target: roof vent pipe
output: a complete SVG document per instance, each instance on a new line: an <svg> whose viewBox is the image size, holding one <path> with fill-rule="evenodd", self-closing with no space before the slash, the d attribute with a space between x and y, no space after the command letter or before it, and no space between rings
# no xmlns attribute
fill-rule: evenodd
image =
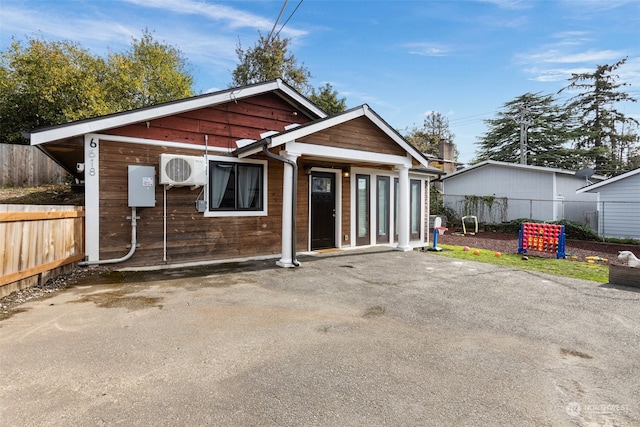
<svg viewBox="0 0 640 427"><path fill-rule="evenodd" d="M88 266L106 264L113 264L123 262L131 258L135 252L137 244L137 236L136 232L137 226L137 219L139 219L136 215L136 207L132 207L131 222L131 247L129 253L122 257L121 258L105 260L85 261L78 263L79 266Z"/></svg>
<svg viewBox="0 0 640 427"><path fill-rule="evenodd" d="M288 164L293 168L292 191L293 200L291 210L292 210L291 241L292 263L295 267L299 267L300 265L296 258L296 218L297 193L298 167L296 162L279 155L272 153L268 150L267 145L271 142L271 138L267 137L263 147L263 152L266 156Z"/></svg>

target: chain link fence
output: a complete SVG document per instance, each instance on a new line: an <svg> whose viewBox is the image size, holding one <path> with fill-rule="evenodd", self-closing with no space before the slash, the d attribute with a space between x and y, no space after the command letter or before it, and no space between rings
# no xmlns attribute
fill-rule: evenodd
<svg viewBox="0 0 640 427"><path fill-rule="evenodd" d="M640 238L640 202L626 201L586 201L558 199L551 200L489 196L461 195L444 195L435 193L432 198L432 215L443 216L451 221L460 219L465 216L476 216L479 223L492 224L499 224L519 219L524 219L542 221L558 221L565 220L574 222L590 228L603 237Z"/></svg>

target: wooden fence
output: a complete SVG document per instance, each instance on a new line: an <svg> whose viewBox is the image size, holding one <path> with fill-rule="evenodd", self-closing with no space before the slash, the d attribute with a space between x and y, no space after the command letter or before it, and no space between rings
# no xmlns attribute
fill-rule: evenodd
<svg viewBox="0 0 640 427"><path fill-rule="evenodd" d="M0 204L0 298L16 291L39 284L71 268L72 264L84 259L84 208L71 206L45 206Z"/></svg>
<svg viewBox="0 0 640 427"><path fill-rule="evenodd" d="M68 175L66 171L37 148L33 146L0 143L0 187L5 186L33 186L54 183L60 183L64 181Z"/></svg>

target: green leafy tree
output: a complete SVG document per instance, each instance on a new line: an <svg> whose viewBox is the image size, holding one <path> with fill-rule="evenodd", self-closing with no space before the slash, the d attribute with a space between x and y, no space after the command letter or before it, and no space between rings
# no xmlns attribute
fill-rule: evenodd
<svg viewBox="0 0 640 427"><path fill-rule="evenodd" d="M622 102L637 102L635 99L621 89L626 83L619 83L619 75L614 73L626 62L625 58L611 65L599 65L593 73L574 73L569 80L569 84L560 91L573 90L580 92L569 100L567 107L574 115L578 123L576 129L575 147L584 150L586 156L600 174L615 175L629 170L630 165L626 164L624 152L633 152L637 146L638 137L637 133L625 131L639 124L638 120L626 116L615 107Z"/></svg>
<svg viewBox="0 0 640 427"><path fill-rule="evenodd" d="M133 39L131 49L124 53L116 53L110 54L108 59L109 73L105 96L114 111L121 111L154 105L160 103L192 96L192 90L193 78L187 69L187 62L180 50L174 47L155 40L149 31L145 29L141 39Z"/></svg>
<svg viewBox="0 0 640 427"><path fill-rule="evenodd" d="M446 141L453 142L455 135L451 132L447 117L436 111L427 113L421 128L413 127L404 137L406 140L423 153L428 155L439 156L439 145L441 141Z"/></svg>
<svg viewBox="0 0 640 427"><path fill-rule="evenodd" d="M53 125L110 112L101 87L107 75L106 63L101 59L93 56L79 45L68 41L55 42L38 39L29 39L26 46L15 40L8 49L2 52L0 80L0 141L10 143L23 143L21 132L38 127Z"/></svg>
<svg viewBox="0 0 640 427"><path fill-rule="evenodd" d="M485 160L491 160L515 163L521 163L521 139L526 137L526 164L538 166L573 169L582 162L581 156L579 151L569 149L565 144L572 139L571 124L571 118L567 110L558 105L553 95L526 93L504 104L502 110L497 113L497 118L486 120L488 130L479 140L477 144L479 148L476 152L475 163Z"/></svg>
<svg viewBox="0 0 640 427"><path fill-rule="evenodd" d="M231 86L242 86L280 78L303 94L311 92L308 81L311 77L309 70L303 65L299 65L294 55L287 51L291 39L285 38L281 39L278 35L267 38L259 33L259 39L255 46L246 50L238 43L236 50L239 62L236 68L232 73L232 81Z"/></svg>
<svg viewBox="0 0 640 427"><path fill-rule="evenodd" d="M150 33L146 30L140 40L133 39L132 50L123 54L111 54L107 61L91 53L76 43L65 41L56 42L39 39L28 39L25 45L15 40L1 55L0 80L0 142L24 143L21 133L35 128L60 124L80 119L92 117L186 97L191 95L192 78L186 69L185 61L178 50L167 45L154 41Z"/></svg>
<svg viewBox="0 0 640 427"><path fill-rule="evenodd" d="M331 115L332 114L336 114L345 111L346 107L346 98L338 98L338 92L334 90L330 83L326 83L325 86L318 88L318 90L313 89L309 99L315 104Z"/></svg>

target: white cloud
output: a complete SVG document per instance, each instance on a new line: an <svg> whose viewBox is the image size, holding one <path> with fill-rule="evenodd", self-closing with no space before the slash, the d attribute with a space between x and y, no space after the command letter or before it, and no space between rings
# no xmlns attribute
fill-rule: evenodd
<svg viewBox="0 0 640 427"><path fill-rule="evenodd" d="M536 49L526 52L519 53L514 56L514 62L524 67L523 71L533 76L531 80L542 82L554 82L565 81L574 74L578 74L592 72L597 65L612 64L627 56L626 51L620 50L592 47L598 42L592 39L593 34L587 31L563 31L555 33L550 36L553 42L543 45Z"/></svg>
<svg viewBox="0 0 640 427"><path fill-rule="evenodd" d="M232 29L243 28L254 28L264 31L270 31L273 27L273 19L260 16L235 8L223 5L205 3L205 2L189 0L125 0L126 2L141 7L159 9L175 13L203 16L213 20L222 22ZM297 30L290 27L284 27L283 34L287 37L304 36L308 32L301 30Z"/></svg>
<svg viewBox="0 0 640 427"><path fill-rule="evenodd" d="M492 4L502 9L513 10L520 10L532 8L534 6L531 1L521 0L478 0L478 1L486 3Z"/></svg>
<svg viewBox="0 0 640 427"><path fill-rule="evenodd" d="M426 56L446 56L451 53L451 49L444 45L439 43L429 42L417 42L413 43L408 43L403 45L404 48L408 49L408 53L415 55Z"/></svg>
<svg viewBox="0 0 640 427"><path fill-rule="evenodd" d="M515 56L520 62L537 63L541 62L548 63L599 63L603 61L617 61L625 56L624 52L613 50L595 50L591 49L586 51L573 53L551 48L547 50L543 50L539 52L520 54Z"/></svg>
<svg viewBox="0 0 640 427"><path fill-rule="evenodd" d="M581 68L551 68L547 69L538 67L535 67L524 70L535 77L530 80L542 82L552 82L565 81L570 78L574 74L579 74L592 72L594 68L589 68L585 67Z"/></svg>
<svg viewBox="0 0 640 427"><path fill-rule="evenodd" d="M577 10L584 10L586 9L589 13L605 11L619 8L631 3L633 3L637 0L591 0L587 1L581 0L562 0L561 3L564 3L571 8L575 8Z"/></svg>
<svg viewBox="0 0 640 427"><path fill-rule="evenodd" d="M25 37L32 38L38 38L42 37L48 40L68 40L80 43L83 47L101 54L106 53L106 47L121 47L130 44L131 38L138 34L141 30L123 23L113 22L106 26L103 20L97 19L88 19L77 16L58 16L41 14L36 10L2 7L2 20L3 26L2 33L3 37L2 44L6 43L5 37L15 36L17 40L21 40Z"/></svg>

